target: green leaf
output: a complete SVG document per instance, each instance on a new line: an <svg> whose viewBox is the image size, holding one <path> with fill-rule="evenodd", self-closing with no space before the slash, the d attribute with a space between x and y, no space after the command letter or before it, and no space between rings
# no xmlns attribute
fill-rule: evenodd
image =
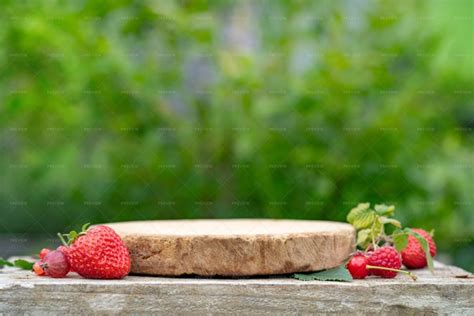
<svg viewBox="0 0 474 316"><path fill-rule="evenodd" d="M34 263L35 262L30 262L22 259L18 259L14 261L14 266L25 270L32 270Z"/></svg>
<svg viewBox="0 0 474 316"><path fill-rule="evenodd" d="M375 205L375 211L376 211L378 215L385 216L391 216L394 214L395 206L392 205L388 206L384 204L377 204L379 205Z"/></svg>
<svg viewBox="0 0 474 316"><path fill-rule="evenodd" d="M392 235L394 246L399 253L401 251L407 246L408 242L408 234L401 232L400 233L396 233Z"/></svg>
<svg viewBox="0 0 474 316"><path fill-rule="evenodd" d="M356 229L360 229L367 228L373 225L376 216L373 210L369 209L371 203L360 203L348 213L347 217L347 221L353 225Z"/></svg>
<svg viewBox="0 0 474 316"><path fill-rule="evenodd" d="M371 241L371 233L370 235L371 229L363 229L357 232L357 245L362 248L365 249Z"/></svg>
<svg viewBox="0 0 474 316"><path fill-rule="evenodd" d="M399 221L392 218L384 217L386 216L381 216L380 219L383 224L391 224L399 228L401 228L401 223Z"/></svg>
<svg viewBox="0 0 474 316"><path fill-rule="evenodd" d="M371 203L359 203L356 207L351 209L348 214L347 217L347 221L352 224L356 218L357 216L358 218L359 214L369 210L370 204Z"/></svg>
<svg viewBox="0 0 474 316"><path fill-rule="evenodd" d="M13 262L13 263L0 257L0 268L2 268L4 266L16 267L27 270L32 270L33 265L34 263L22 259L18 259Z"/></svg>
<svg viewBox="0 0 474 316"><path fill-rule="evenodd" d="M2 268L4 266L14 266L13 263L9 262L9 261L4 259L0 257L0 268Z"/></svg>
<svg viewBox="0 0 474 316"><path fill-rule="evenodd" d="M304 281L311 281L315 280L324 281L330 281L351 282L353 279L349 272L343 264L341 266L331 269L313 273L307 274L293 274L293 278Z"/></svg>
<svg viewBox="0 0 474 316"><path fill-rule="evenodd" d="M433 261L432 257L430 253L429 245L427 241L424 237L410 229L411 228L405 228L405 232L406 231L417 239L421 245L422 249L424 250L427 261L428 267L430 271L433 271Z"/></svg>
<svg viewBox="0 0 474 316"><path fill-rule="evenodd" d="M371 235L372 233L375 240L383 231L384 226L379 216L375 216L371 229Z"/></svg>

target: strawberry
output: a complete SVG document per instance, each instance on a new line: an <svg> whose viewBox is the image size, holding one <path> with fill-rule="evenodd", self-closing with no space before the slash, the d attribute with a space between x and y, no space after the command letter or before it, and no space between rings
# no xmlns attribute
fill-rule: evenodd
<svg viewBox="0 0 474 316"><path fill-rule="evenodd" d="M84 226L81 233L72 232L66 235L68 237L70 246L67 249L67 253L72 269L80 275L86 278L103 279L120 279L125 277L130 271L131 264L130 259L129 252L122 240L113 229L107 226L101 225L86 230Z"/></svg>
<svg viewBox="0 0 474 316"><path fill-rule="evenodd" d="M423 268L427 266L427 262L426 255L419 241L413 236L409 234L408 238L408 242L407 246L403 249L401 253L402 257L402 261L405 266L410 269L416 269ZM429 233L422 229L411 229L426 239L428 243L430 249L430 253L433 258L436 254L437 250L436 245L432 237Z"/></svg>

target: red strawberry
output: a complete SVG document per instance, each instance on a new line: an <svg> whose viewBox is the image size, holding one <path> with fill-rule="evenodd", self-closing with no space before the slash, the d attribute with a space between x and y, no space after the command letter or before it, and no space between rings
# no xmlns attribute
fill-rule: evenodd
<svg viewBox="0 0 474 316"><path fill-rule="evenodd" d="M403 264L410 269L414 269L423 268L427 266L427 261L425 253L419 241L413 236L409 234L408 239L408 243L406 247L401 252ZM436 245L432 237L429 233L422 229L411 229L415 232L419 234L426 239L429 245L431 257L435 257L437 250Z"/></svg>
<svg viewBox="0 0 474 316"><path fill-rule="evenodd" d="M397 275L397 271L393 271L395 270L399 270L401 266L402 262L400 254L396 250L395 248L386 246L376 249L368 258L368 266L381 267L389 268L394 270L379 269L373 269L370 273L385 278L393 278Z"/></svg>
<svg viewBox="0 0 474 316"><path fill-rule="evenodd" d="M90 228L86 232L76 233L77 237L71 240L72 245L67 250L68 257L71 264L72 269L80 275L86 278L105 279L120 279L126 276L130 271L131 266L129 252L122 240L111 227L101 225Z"/></svg>

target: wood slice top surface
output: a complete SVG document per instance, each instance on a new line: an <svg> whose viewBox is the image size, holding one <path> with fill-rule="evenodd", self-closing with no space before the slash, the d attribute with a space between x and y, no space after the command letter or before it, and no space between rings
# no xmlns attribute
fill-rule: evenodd
<svg viewBox="0 0 474 316"><path fill-rule="evenodd" d="M189 275L214 276L240 276L284 274L298 272L315 271L335 267L342 263L353 250L355 231L351 225L344 223L320 221L255 219L223 219L219 220L174 220L127 222L107 224L120 235L130 250L132 262L132 273L141 274L170 276Z"/></svg>

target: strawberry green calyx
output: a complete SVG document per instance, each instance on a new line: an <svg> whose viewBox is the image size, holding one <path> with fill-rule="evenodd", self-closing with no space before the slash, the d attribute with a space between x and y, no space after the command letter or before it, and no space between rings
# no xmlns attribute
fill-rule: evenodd
<svg viewBox="0 0 474 316"><path fill-rule="evenodd" d="M90 223L85 223L82 227L80 232L79 233L73 230L67 234L63 234L59 233L57 234L61 242L64 246L68 247L73 244L75 240L81 236L85 235L86 234L89 227Z"/></svg>

